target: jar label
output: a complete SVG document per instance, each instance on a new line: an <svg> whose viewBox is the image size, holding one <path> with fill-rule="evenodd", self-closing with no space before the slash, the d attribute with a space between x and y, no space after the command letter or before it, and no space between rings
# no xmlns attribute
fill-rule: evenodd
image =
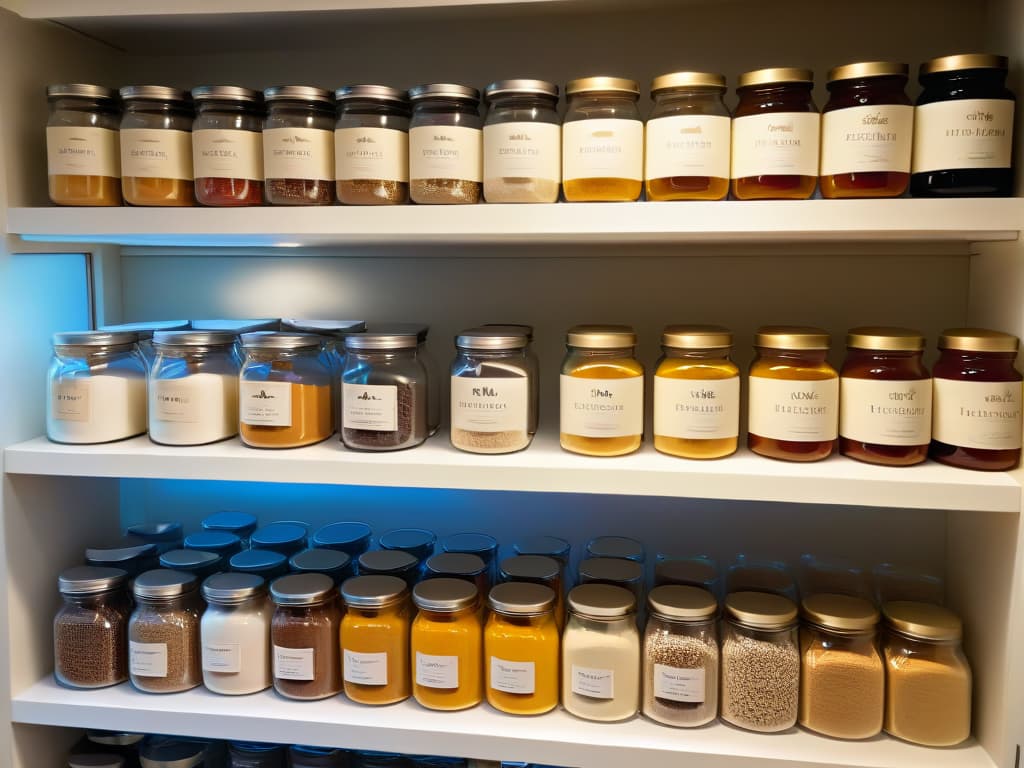
<svg viewBox="0 0 1024 768"><path fill-rule="evenodd" d="M708 177L729 179L730 169L731 124L730 117L715 115L674 115L649 120L646 129L646 155L645 176L646 180L674 177Z"/></svg>
<svg viewBox="0 0 1024 768"><path fill-rule="evenodd" d="M242 423L255 426L292 426L292 385L287 382L259 381L249 381L241 380L239 389L240 405L240 419Z"/></svg>
<svg viewBox="0 0 1024 768"><path fill-rule="evenodd" d="M477 378L453 376L451 380L451 422L453 428L474 432L526 431L528 426L528 409L529 393L528 382L525 376L511 378Z"/></svg>
<svg viewBox="0 0 1024 768"><path fill-rule="evenodd" d="M344 383L343 388L343 428L348 429L356 429L387 432L398 431L398 387L394 385L364 385Z"/></svg>
<svg viewBox="0 0 1024 768"><path fill-rule="evenodd" d="M873 105L832 110L822 115L822 161L821 176L847 173L882 172L910 173L914 114L913 107L908 105Z"/></svg>
<svg viewBox="0 0 1024 768"><path fill-rule="evenodd" d="M733 121L731 174L734 179L765 175L789 175L818 176L820 133L820 115L816 113L795 113L775 113L737 117Z"/></svg>
<svg viewBox="0 0 1024 768"><path fill-rule="evenodd" d="M150 405L152 418L158 421L170 422L195 423L199 421L199 405L192 387L182 385L182 379L168 379L152 382L151 387L152 392Z"/></svg>
<svg viewBox="0 0 1024 768"><path fill-rule="evenodd" d="M167 676L168 662L167 643L146 643L129 641L129 662L130 672L133 676L163 678Z"/></svg>
<svg viewBox="0 0 1024 768"><path fill-rule="evenodd" d="M597 379L576 377L563 374L560 378L560 432L585 437L622 437L640 435L643 431L643 376L617 379Z"/></svg>
<svg viewBox="0 0 1024 768"><path fill-rule="evenodd" d="M644 127L642 121L610 118L577 120L563 125L563 180L570 180L594 178L611 178L643 181Z"/></svg>
<svg viewBox="0 0 1024 768"><path fill-rule="evenodd" d="M263 156L262 133L253 131L213 129L204 129L193 132L193 159L196 178L218 178L243 179L263 181Z"/></svg>
<svg viewBox="0 0 1024 768"><path fill-rule="evenodd" d="M508 693L519 694L535 694L535 662L507 661L491 655L490 660L490 687L495 690Z"/></svg>
<svg viewBox="0 0 1024 768"><path fill-rule="evenodd" d="M55 420L82 422L89 422L91 413L90 408L90 387L87 382L74 379L62 379L53 383L51 394L52 399L51 412Z"/></svg>
<svg viewBox="0 0 1024 768"><path fill-rule="evenodd" d="M654 376L654 435L685 439L717 439L738 437L739 432L739 411L740 381L738 376L725 379L683 379Z"/></svg>
<svg viewBox="0 0 1024 768"><path fill-rule="evenodd" d="M219 673L241 673L241 651L240 644L234 643L224 643L214 644L204 643L202 650L202 670Z"/></svg>
<svg viewBox="0 0 1024 768"><path fill-rule="evenodd" d="M985 99L965 99L927 104L916 108L913 153L913 173L918 173L954 169L985 168L1010 168L1014 117L1014 102L1009 100Z"/></svg>
<svg viewBox="0 0 1024 768"><path fill-rule="evenodd" d="M968 448L995 450L1014 450L1022 448L1022 382L975 382L951 380L935 377L934 382L934 410L933 439L950 445Z"/></svg>
<svg viewBox="0 0 1024 768"><path fill-rule="evenodd" d="M929 444L931 436L932 408L932 379L916 380L877 380L842 377L840 389L840 436L860 442L896 446L916 446Z"/></svg>
<svg viewBox="0 0 1024 768"><path fill-rule="evenodd" d="M748 432L758 436L781 440L811 442L835 440L838 434L838 413L839 381L838 377L823 380L788 380L751 376L749 380L749 403Z"/></svg>
<svg viewBox="0 0 1024 768"><path fill-rule="evenodd" d="M192 156L192 134L187 131L160 129L133 129L120 130L121 166L123 176L129 178L140 177L183 180L193 180Z"/></svg>
<svg viewBox="0 0 1024 768"><path fill-rule="evenodd" d="M330 180L334 178L334 144L332 131L309 128L276 128L263 131L264 162L266 179Z"/></svg>
<svg viewBox="0 0 1024 768"><path fill-rule="evenodd" d="M340 180L388 180L408 183L409 178L409 146L408 135L405 131L375 127L338 128L335 132L335 179Z"/></svg>
<svg viewBox="0 0 1024 768"><path fill-rule="evenodd" d="M387 652L371 653L362 653L343 649L343 662L344 680L349 683L376 686L383 686L388 684L387 670L388 658Z"/></svg>
<svg viewBox="0 0 1024 768"><path fill-rule="evenodd" d="M411 179L455 179L474 182L482 182L482 133L480 129L458 126L419 126L411 129L409 133L410 158L409 173Z"/></svg>
<svg viewBox="0 0 1024 768"><path fill-rule="evenodd" d="M561 180L561 127L555 124L535 122L511 122L489 125L483 127L484 165L484 177L488 183L499 183L507 179L542 179L558 184Z"/></svg>
<svg viewBox="0 0 1024 768"><path fill-rule="evenodd" d="M290 648L274 645L273 673L275 678L287 680L310 681L315 680L315 648Z"/></svg>
<svg viewBox="0 0 1024 768"><path fill-rule="evenodd" d="M654 664L654 694L656 698L679 702L698 703L704 703L706 690L705 672L704 668L680 668L662 664Z"/></svg>
<svg viewBox="0 0 1024 768"><path fill-rule="evenodd" d="M118 131L94 127L79 127L54 126L46 128L46 137L48 161L48 174L55 175L101 176L117 178L121 176L118 137Z"/></svg>
<svg viewBox="0 0 1024 768"><path fill-rule="evenodd" d="M458 656L444 656L423 654L417 650L416 655L416 683L420 686L437 689L457 689L459 685L458 664L459 660Z"/></svg>
<svg viewBox="0 0 1024 768"><path fill-rule="evenodd" d="M599 699L614 699L614 671L609 669L603 669L578 666L574 664L572 668L572 692L579 695Z"/></svg>

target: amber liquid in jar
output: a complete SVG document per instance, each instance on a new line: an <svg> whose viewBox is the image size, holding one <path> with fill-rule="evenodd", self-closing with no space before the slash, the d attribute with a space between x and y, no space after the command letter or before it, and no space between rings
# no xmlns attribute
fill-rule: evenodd
<svg viewBox="0 0 1024 768"><path fill-rule="evenodd" d="M641 446L642 432L632 435L608 437L592 437L560 432L560 441L563 448L575 452L595 456L618 456L634 452ZM644 376L643 366L634 360L600 361L596 360L591 363L575 369L567 375L578 378L598 380L635 378Z"/></svg>

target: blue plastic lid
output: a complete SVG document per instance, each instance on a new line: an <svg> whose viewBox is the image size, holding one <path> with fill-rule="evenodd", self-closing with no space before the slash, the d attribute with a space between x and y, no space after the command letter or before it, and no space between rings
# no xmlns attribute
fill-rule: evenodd
<svg viewBox="0 0 1024 768"><path fill-rule="evenodd" d="M231 557L229 564L232 571L258 574L269 580L287 572L287 558L281 553L271 550L247 550L238 553Z"/></svg>
<svg viewBox="0 0 1024 768"><path fill-rule="evenodd" d="M195 549L213 552L228 557L241 550L241 541L237 535L223 531L202 531L190 534L185 539L184 544L186 549Z"/></svg>
<svg viewBox="0 0 1024 768"><path fill-rule="evenodd" d="M243 538L248 537L258 526L258 521L255 515L238 511L221 511L209 516L202 520L201 525L204 530L226 531L237 535Z"/></svg>
<svg viewBox="0 0 1024 768"><path fill-rule="evenodd" d="M357 557L368 549L372 533L370 526L363 522L349 521L329 524L321 528L313 535L311 545L315 548L321 548L339 550L353 557Z"/></svg>
<svg viewBox="0 0 1024 768"><path fill-rule="evenodd" d="M380 537L379 544L382 549L407 551L423 561L435 552L436 535L429 530L413 528L403 528L389 531Z"/></svg>
<svg viewBox="0 0 1024 768"><path fill-rule="evenodd" d="M289 562L290 569L294 572L307 572L322 573L337 578L349 570L351 559L347 553L338 550L317 548L305 550L294 555Z"/></svg>
<svg viewBox="0 0 1024 768"><path fill-rule="evenodd" d="M442 547L445 552L451 552L475 554L483 558L488 563L493 559L498 549L498 542L494 537L483 533L458 533L446 537L442 543Z"/></svg>
<svg viewBox="0 0 1024 768"><path fill-rule="evenodd" d="M290 556L305 548L307 531L305 527L296 523L276 522L259 528L250 535L250 546L254 549L270 549L279 551Z"/></svg>

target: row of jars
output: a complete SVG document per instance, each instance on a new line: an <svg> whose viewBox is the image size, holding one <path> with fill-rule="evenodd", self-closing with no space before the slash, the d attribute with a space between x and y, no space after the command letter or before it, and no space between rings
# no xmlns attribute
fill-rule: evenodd
<svg viewBox="0 0 1024 768"><path fill-rule="evenodd" d="M569 81L565 121L558 114L559 86L542 80L503 80L484 88L488 118L479 117L480 91L459 84L425 84L406 91L375 85L348 86L334 92L307 86L281 86L260 92L236 86L200 86L189 92L163 86L128 86L117 92L95 85L53 85L47 89L52 112L47 129L50 200L61 205L92 205L209 206L372 204L543 203L557 202L561 190L567 201L634 201L645 191L648 200L724 199L730 191L737 200L811 198L820 180L823 198L897 197L909 190L916 196L1011 195L1014 96L1005 86L1007 58L973 53L932 59L920 67L923 90L915 110L905 92L909 66L895 62L860 62L834 68L828 75L830 98L821 115L813 101L814 73L800 68L761 69L740 75L735 115L725 106L726 77L715 73L677 72L655 77L650 86L654 107L645 127L636 104L642 91L633 79L600 76Z"/></svg>

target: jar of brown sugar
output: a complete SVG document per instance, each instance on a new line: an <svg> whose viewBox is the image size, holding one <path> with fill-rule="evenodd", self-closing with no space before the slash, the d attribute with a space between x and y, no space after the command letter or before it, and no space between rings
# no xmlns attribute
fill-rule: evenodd
<svg viewBox="0 0 1024 768"><path fill-rule="evenodd" d="M187 91L161 86L128 86L120 90L124 110L120 127L120 144L123 199L126 204L138 206L195 206L192 143L193 107Z"/></svg>
<svg viewBox="0 0 1024 768"><path fill-rule="evenodd" d="M458 84L425 84L410 89L409 97L414 107L409 134L410 166L410 195L413 202L421 204L472 204L480 201L483 176L482 153L482 120L478 112L480 97L478 89Z"/></svg>
<svg viewBox="0 0 1024 768"><path fill-rule="evenodd" d="M341 88L335 92L338 114L335 132L335 172L338 198L341 203L352 205L381 205L406 203L409 196L409 159L408 138L410 115L410 105L405 91L378 85L355 85Z"/></svg>
<svg viewBox="0 0 1024 768"><path fill-rule="evenodd" d="M271 629L274 686L276 691L286 698L308 700L328 698L337 694L341 689L341 668L339 634L342 614L333 580L324 574L294 574L278 578L271 586L271 597L276 606Z"/></svg>
<svg viewBox="0 0 1024 768"><path fill-rule="evenodd" d="M166 569L156 569L140 574L134 582L135 608L128 626L130 680L135 688L150 693L172 693L191 689L202 683L200 630L202 606L198 593L199 582L194 574Z"/></svg>
<svg viewBox="0 0 1024 768"><path fill-rule="evenodd" d="M277 86L264 90L267 113L263 126L263 142L266 203L273 205L331 205L334 201L334 144L335 108L331 92L319 88L304 86Z"/></svg>
<svg viewBox="0 0 1024 768"><path fill-rule="evenodd" d="M128 679L127 626L132 607L127 590L128 573L121 569L89 566L78 566L63 571L57 580L63 603L53 619L54 649L54 676L59 683L74 688L99 688L117 684Z"/></svg>

